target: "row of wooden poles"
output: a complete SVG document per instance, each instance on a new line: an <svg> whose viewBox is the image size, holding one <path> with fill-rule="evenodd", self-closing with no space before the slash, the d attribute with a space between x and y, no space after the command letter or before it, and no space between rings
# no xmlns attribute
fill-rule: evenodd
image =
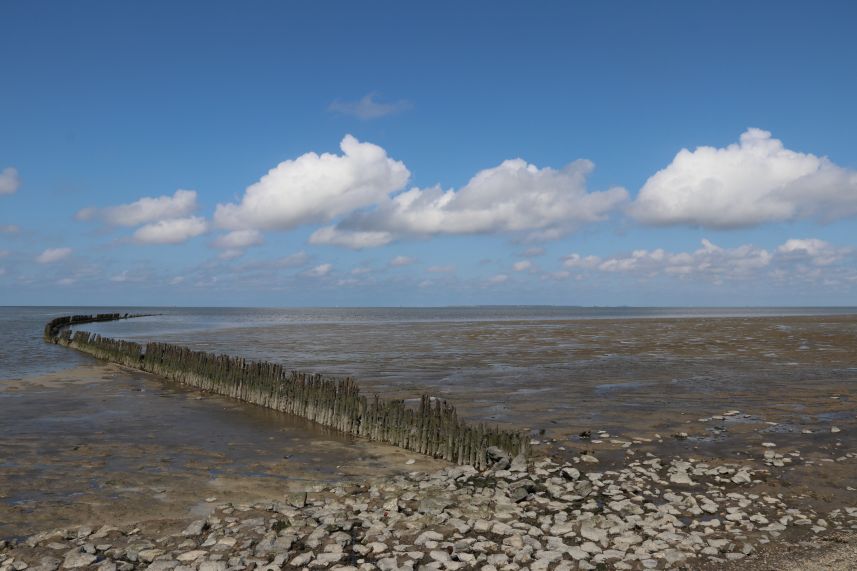
<svg viewBox="0 0 857 571"><path fill-rule="evenodd" d="M204 390L302 417L349 434L395 445L405 449L460 464L468 464L482 470L488 466L488 447L498 447L513 457L519 454L528 455L529 439L525 433L482 424L469 424L458 418L455 408L447 402L422 395L418 408L409 406L404 401L362 396L356 382L350 378L334 378L288 370L280 364L246 360L242 358L196 351L176 345L154 342L144 345L69 328L73 325L135 317L129 314L101 314L90 316L65 316L53 320L45 326L45 340L71 347L99 358L154 374Z"/></svg>

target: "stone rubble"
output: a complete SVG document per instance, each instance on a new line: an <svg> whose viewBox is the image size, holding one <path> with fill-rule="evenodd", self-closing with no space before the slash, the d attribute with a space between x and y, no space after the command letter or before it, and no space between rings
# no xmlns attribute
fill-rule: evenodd
<svg viewBox="0 0 857 571"><path fill-rule="evenodd" d="M45 532L16 543L0 542L0 571L54 571L58 569L96 569L100 571L216 571L300 569L375 570L510 570L675 569L727 563L751 556L758 547L790 533L819 537L837 531L857 530L857 507L845 507L823 514L790 506L784 496L753 491L769 476L768 471L737 464L704 462L679 458L667 460L651 455L629 458L622 469L599 471L598 459L587 453L562 466L546 459L529 466L525 460L496 453L493 468L480 472L470 466L452 467L431 475L417 472L380 481L315 488L308 493L290 494L277 501L252 505L220 505L209 518L188 523L181 532L161 537L147 537L138 529L104 526L96 531L86 527ZM775 467L796 457L764 446L763 461Z"/></svg>

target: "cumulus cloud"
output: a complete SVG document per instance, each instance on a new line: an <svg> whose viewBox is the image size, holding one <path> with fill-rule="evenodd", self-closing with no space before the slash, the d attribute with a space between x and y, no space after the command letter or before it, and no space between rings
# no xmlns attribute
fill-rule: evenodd
<svg viewBox="0 0 857 571"><path fill-rule="evenodd" d="M192 190L179 189L171 196L145 197L131 203L99 209L90 207L79 210L76 214L76 219L85 221L98 218L111 225L115 226L132 227L170 219L177 219L187 217L197 209L197 193Z"/></svg>
<svg viewBox="0 0 857 571"><path fill-rule="evenodd" d="M0 173L0 195L14 193L19 189L21 181L17 169L13 167L5 167Z"/></svg>
<svg viewBox="0 0 857 571"><path fill-rule="evenodd" d="M338 216L375 203L386 197L388 193L401 189L411 175L403 163L389 158L384 149L376 145L361 142L348 134L340 144L342 155L307 153L294 160L284 161L271 170L256 183L247 188L239 204L218 204L214 218L217 226L231 230L254 229L272 229L287 230L303 224L327 222Z"/></svg>
<svg viewBox="0 0 857 571"><path fill-rule="evenodd" d="M330 111L359 118L363 120L369 120L395 114L411 108L411 103L405 100L384 103L376 100L377 93L369 93L356 102L337 100L331 103L328 108Z"/></svg>
<svg viewBox="0 0 857 571"><path fill-rule="evenodd" d="M389 265L392 267L401 267L414 264L417 261L413 258L408 256L398 255L400 256L396 256L390 260Z"/></svg>
<svg viewBox="0 0 857 571"><path fill-rule="evenodd" d="M63 260L72 254L73 250L67 247L61 248L45 249L40 255L35 258L38 263L47 264L54 263Z"/></svg>
<svg viewBox="0 0 857 571"><path fill-rule="evenodd" d="M402 237L444 234L515 233L534 240L555 239L585 224L602 220L627 201L628 193L619 187L597 192L587 190L586 181L594 166L587 160L575 161L561 169L540 168L521 159L508 160L495 167L479 171L463 188L443 190L440 186L404 190L411 174L403 163L389 158L384 148L347 136L340 143L342 154L307 153L293 160L284 161L247 189L239 202L217 205L214 218L217 227L233 230L288 230L304 224L324 224L309 237L310 244L340 246L356 249L382 246Z"/></svg>
<svg viewBox="0 0 857 571"><path fill-rule="evenodd" d="M0 234L15 234L20 232L20 227L16 225L0 225Z"/></svg>
<svg viewBox="0 0 857 571"><path fill-rule="evenodd" d="M501 284L507 282L509 278L508 275L503 274L499 274L490 277L486 282L490 285L496 285Z"/></svg>
<svg viewBox="0 0 857 571"><path fill-rule="evenodd" d="M773 275L795 273L807 273L809 267L828 266L853 255L853 248L838 248L820 239L791 239L774 249L770 250L747 244L732 248L721 248L705 238L697 250L685 252L671 252L660 248L652 250L640 249L627 254L607 257L585 256L575 253L564 258L564 268L573 272L586 274L598 273L635 275L641 277L670 276L686 278L703 278L718 283L726 279L757 278L761 272L769 272Z"/></svg>
<svg viewBox="0 0 857 571"><path fill-rule="evenodd" d="M723 148L703 146L691 151L683 148L668 166L648 179L629 211L638 221L658 225L686 224L719 229L747 227L769 222L805 219L824 221L857 215L857 171L839 167L826 158L787 149L767 131L751 128L742 134L739 142Z"/></svg>
<svg viewBox="0 0 857 571"><path fill-rule="evenodd" d="M135 231L133 235L135 242L149 244L179 244L207 232L207 223L202 217L188 217L164 220L142 226Z"/></svg>
<svg viewBox="0 0 857 571"><path fill-rule="evenodd" d="M353 213L337 226L342 230L384 232L397 235L471 234L505 232L513 233L526 232L531 239L554 239L584 224L604 220L610 212L626 201L628 192L618 187L599 192L588 192L585 180L594 167L590 161L578 160L561 169L539 168L520 159L506 160L498 166L480 171L463 188L456 190L444 190L437 186L425 189L415 188L381 200L374 211Z"/></svg>
<svg viewBox="0 0 857 571"><path fill-rule="evenodd" d="M832 264L838 261L851 253L851 248L842 248L836 247L823 240L822 239L790 239L777 248L777 252L784 257L795 260L803 260L819 266L824 266Z"/></svg>
<svg viewBox="0 0 857 571"><path fill-rule="evenodd" d="M513 269L519 272L527 270L533 267L532 261L527 260L524 260L513 263Z"/></svg>
<svg viewBox="0 0 857 571"><path fill-rule="evenodd" d="M316 245L330 245L341 246L357 250L367 248L382 246L391 242L394 238L392 234L388 232L364 231L357 231L341 230L334 226L325 226L315 231L309 238L309 243Z"/></svg>

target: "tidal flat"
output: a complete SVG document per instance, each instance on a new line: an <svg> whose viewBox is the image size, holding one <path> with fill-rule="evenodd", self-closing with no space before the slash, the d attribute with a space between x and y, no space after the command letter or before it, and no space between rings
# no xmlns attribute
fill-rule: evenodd
<svg viewBox="0 0 857 571"><path fill-rule="evenodd" d="M176 327L175 317L96 326L101 334L139 340L152 338L204 350L286 363L296 369L355 376L366 391L409 400L424 392L450 400L466 418L529 429L534 452L529 465L499 465L480 475L390 447L342 437L270 411L191 391L144 374L95 363L74 370L4 382L0 396L4 437L0 470L3 535L13 538L62 526L64 532L15 551L33 564L45 556L47 543L63 544L58 565L87 554L88 535L102 525L117 526L115 542L148 541L162 552L149 561L129 561L129 548L107 555L94 549L89 565L183 566L182 553L201 551L190 567L243 568L465 568L508 569L825 568L798 562L853 548L857 519L857 409L853 385L857 378L857 317L845 314L816 316L651 317L643 319L482 319L377 321L322 320L223 327ZM277 550L264 542L275 526L277 538L288 537L289 548ZM207 533L180 535L190 520L201 521ZM299 506L289 500L295 491L311 493ZM435 534L420 540L416 529ZM177 532L181 540L159 542Z"/></svg>

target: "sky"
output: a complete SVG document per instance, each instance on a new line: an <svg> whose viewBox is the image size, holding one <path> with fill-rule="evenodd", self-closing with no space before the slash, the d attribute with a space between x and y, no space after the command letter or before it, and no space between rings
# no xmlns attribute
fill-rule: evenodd
<svg viewBox="0 0 857 571"><path fill-rule="evenodd" d="M855 2L428 2L60 2L0 0L0 301L0 305L403 306L522 304L676 306L857 305L857 90Z"/></svg>

